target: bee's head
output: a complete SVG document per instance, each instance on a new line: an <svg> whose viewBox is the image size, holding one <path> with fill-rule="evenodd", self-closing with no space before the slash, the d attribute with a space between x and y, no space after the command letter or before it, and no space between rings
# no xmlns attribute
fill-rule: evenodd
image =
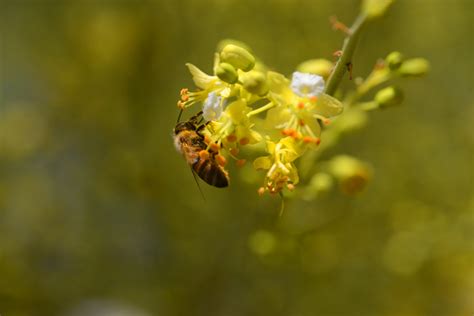
<svg viewBox="0 0 474 316"><path fill-rule="evenodd" d="M174 129L175 136L176 135L180 133L180 132L188 130L192 130L192 131L196 130L196 126L190 122L189 121L187 122L181 122L176 125Z"/></svg>

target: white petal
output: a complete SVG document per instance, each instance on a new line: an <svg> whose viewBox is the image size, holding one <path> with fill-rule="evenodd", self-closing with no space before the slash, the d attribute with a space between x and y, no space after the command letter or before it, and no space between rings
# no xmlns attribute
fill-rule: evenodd
<svg viewBox="0 0 474 316"><path fill-rule="evenodd" d="M313 74L298 72L294 72L292 77L291 86L292 91L296 94L301 97L311 97L320 95L324 91L325 83L323 77Z"/></svg>
<svg viewBox="0 0 474 316"><path fill-rule="evenodd" d="M203 116L206 121L209 121L218 120L222 114L223 109L223 105L222 98L215 93L216 92L211 92L208 96L204 103L203 108Z"/></svg>

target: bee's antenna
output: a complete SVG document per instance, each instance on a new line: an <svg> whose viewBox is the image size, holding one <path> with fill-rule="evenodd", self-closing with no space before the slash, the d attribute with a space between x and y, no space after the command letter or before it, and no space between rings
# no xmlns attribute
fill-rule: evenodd
<svg viewBox="0 0 474 316"><path fill-rule="evenodd" d="M193 177L199 190L202 197L205 203L206 201L206 200L202 190L195 173L193 169L191 167L191 171L193 175Z"/></svg>
<svg viewBox="0 0 474 316"><path fill-rule="evenodd" d="M181 108L177 119L177 123L179 123L183 112L183 108L182 110Z"/></svg>

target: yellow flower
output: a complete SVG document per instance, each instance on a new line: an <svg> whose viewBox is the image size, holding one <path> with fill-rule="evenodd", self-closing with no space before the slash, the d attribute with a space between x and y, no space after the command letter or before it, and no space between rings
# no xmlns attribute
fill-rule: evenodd
<svg viewBox="0 0 474 316"><path fill-rule="evenodd" d="M263 194L266 190L272 194L281 192L285 187L292 190L299 180L297 169L293 162L296 159L304 153L304 148L298 145L292 137L282 138L277 144L267 139L267 152L271 155L257 158L253 164L255 169L260 170L268 170L265 178L263 187L259 189L259 194Z"/></svg>
<svg viewBox="0 0 474 316"><path fill-rule="evenodd" d="M223 143L224 148L234 148L240 145L254 144L262 140L261 135L253 129L254 125L251 121L248 115L252 109L248 107L246 101L242 99L238 99L227 106L218 121L212 122L207 129L209 136L213 142Z"/></svg>
<svg viewBox="0 0 474 316"><path fill-rule="evenodd" d="M280 129L285 136L290 136L303 142L309 144L319 144L319 138L321 130L320 123L329 124L329 118L340 114L343 109L342 103L336 99L322 92L324 88L324 80L319 76L311 74L295 73L291 82L282 75L274 72L268 72L267 79L270 90L268 98L277 105L268 111L266 123L267 127Z"/></svg>

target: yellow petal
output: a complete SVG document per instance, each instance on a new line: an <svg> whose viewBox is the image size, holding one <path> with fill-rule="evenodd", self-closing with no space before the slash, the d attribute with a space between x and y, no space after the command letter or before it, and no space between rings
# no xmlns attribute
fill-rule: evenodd
<svg viewBox="0 0 474 316"><path fill-rule="evenodd" d="M247 119L247 115L246 114L250 109L251 108L247 107L246 102L240 99L235 101L228 105L225 111L230 118L232 119L233 123L237 125L238 124L245 119Z"/></svg>
<svg viewBox="0 0 474 316"><path fill-rule="evenodd" d="M320 95L319 94L315 109L316 114L318 114L327 117L332 117L340 114L343 110L343 105L340 101L333 97L324 93Z"/></svg>
<svg viewBox="0 0 474 316"><path fill-rule="evenodd" d="M264 157L260 157L254 160L253 165L256 170L260 170L263 169L265 170L270 169L271 165L272 167L273 162L270 157L271 156L268 156Z"/></svg>
<svg viewBox="0 0 474 316"><path fill-rule="evenodd" d="M214 76L210 76L205 73L195 66L193 64L187 63L186 65L188 68L193 78L195 85L199 88L203 89L207 89L218 79Z"/></svg>

